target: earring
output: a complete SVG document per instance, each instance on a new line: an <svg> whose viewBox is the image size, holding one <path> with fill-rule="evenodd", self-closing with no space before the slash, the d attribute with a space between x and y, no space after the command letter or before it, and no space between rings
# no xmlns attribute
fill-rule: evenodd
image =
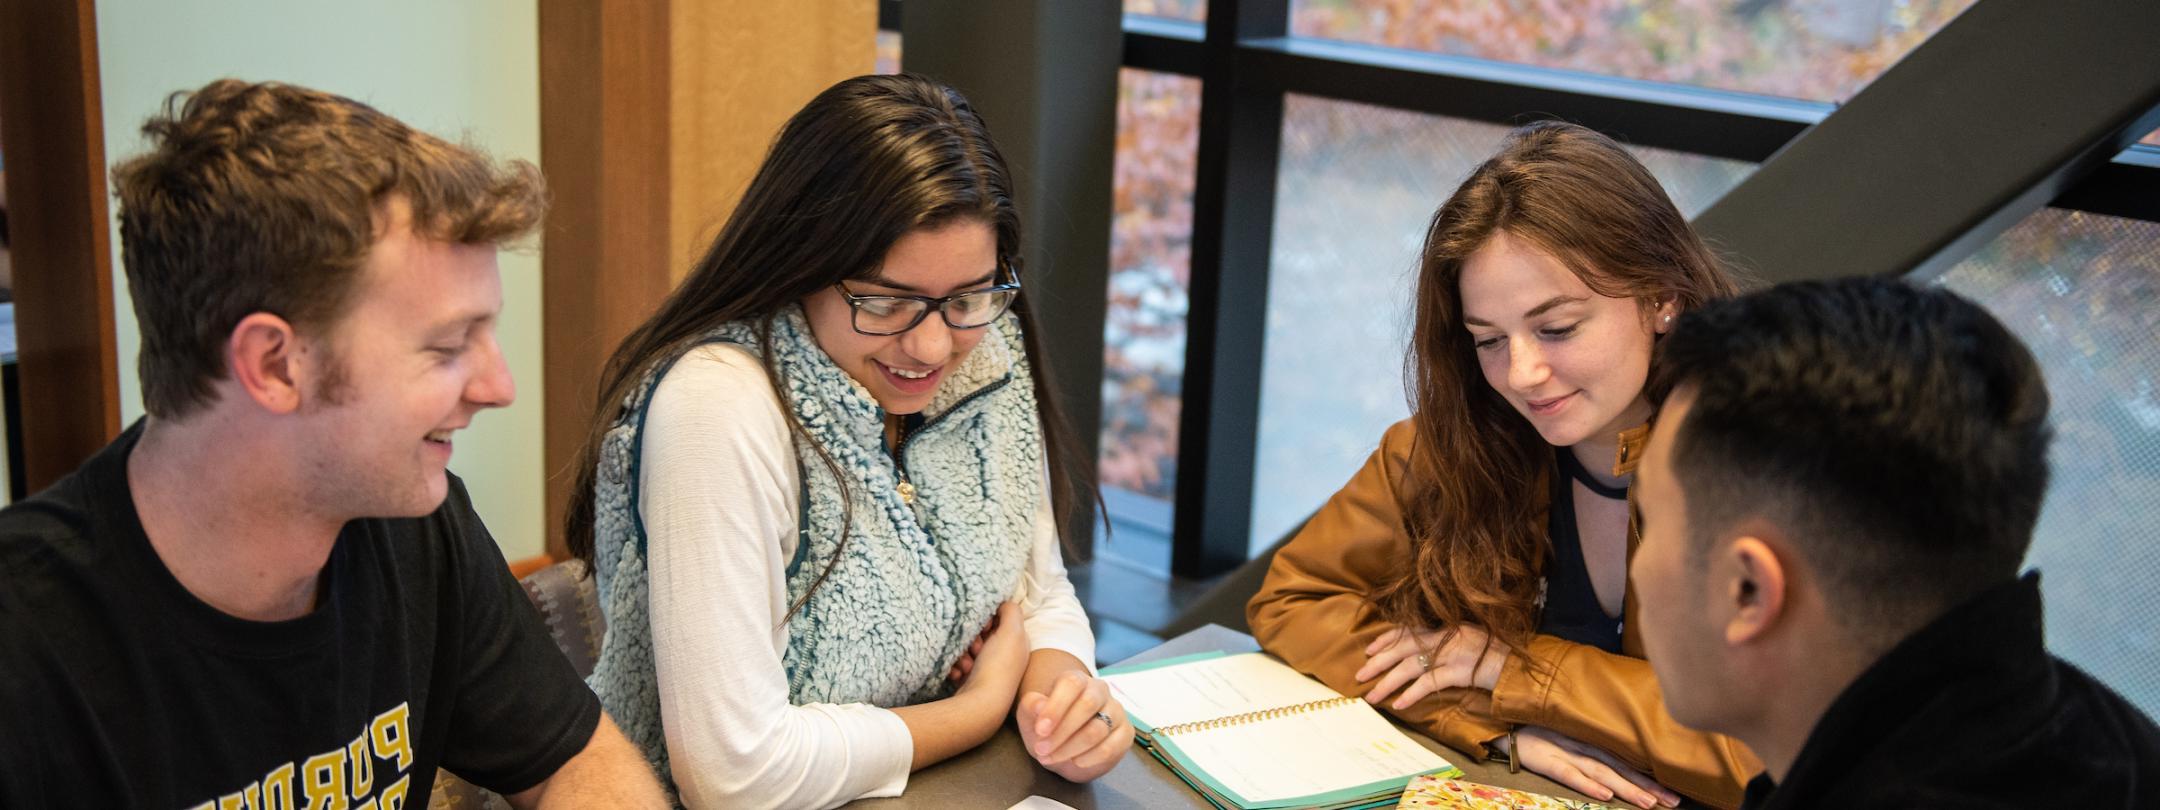
<svg viewBox="0 0 2160 810"><path fill-rule="evenodd" d="M1662 316L1662 321L1664 325L1670 325L1672 321L1672 314L1666 314Z"/></svg>

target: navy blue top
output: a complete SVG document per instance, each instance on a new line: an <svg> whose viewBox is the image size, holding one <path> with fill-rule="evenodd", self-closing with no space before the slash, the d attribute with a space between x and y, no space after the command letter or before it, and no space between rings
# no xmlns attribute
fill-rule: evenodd
<svg viewBox="0 0 2160 810"><path fill-rule="evenodd" d="M1625 500L1627 487L1608 487L1590 475L1567 447L1554 448L1558 472L1552 479L1548 525L1553 554L1546 572L1546 585L1538 632L1615 653L1621 652L1622 619L1605 613L1598 599L1582 551L1570 482L1580 481L1594 494L1607 499Z"/></svg>

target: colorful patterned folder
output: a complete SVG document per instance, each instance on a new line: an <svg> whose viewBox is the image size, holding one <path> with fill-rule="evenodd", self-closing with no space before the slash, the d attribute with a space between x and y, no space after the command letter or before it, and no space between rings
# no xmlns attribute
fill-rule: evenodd
<svg viewBox="0 0 2160 810"><path fill-rule="evenodd" d="M1585 801L1566 799L1505 788L1433 776L1419 776L1409 784L1399 803L1398 808L1422 810L1611 810L1607 805Z"/></svg>

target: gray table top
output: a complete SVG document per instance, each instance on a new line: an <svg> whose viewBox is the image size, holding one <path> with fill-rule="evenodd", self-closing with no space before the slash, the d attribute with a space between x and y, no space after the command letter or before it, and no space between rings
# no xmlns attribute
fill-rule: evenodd
<svg viewBox="0 0 2160 810"><path fill-rule="evenodd" d="M913 774L902 797L857 801L848 807L881 810L908 808L976 808L1003 810L1035 794L1084 810L1135 808L1210 808L1208 803L1138 745L1109 773L1089 784L1073 784L1035 764L1023 747L1017 731L1008 723L993 739L976 749ZM1243 652L1259 650L1253 637L1218 625L1207 625L1119 663L1133 664L1204 652ZM1461 768L1472 781L1579 799L1585 797L1529 772L1510 774L1505 766L1480 765L1407 727L1405 733Z"/></svg>

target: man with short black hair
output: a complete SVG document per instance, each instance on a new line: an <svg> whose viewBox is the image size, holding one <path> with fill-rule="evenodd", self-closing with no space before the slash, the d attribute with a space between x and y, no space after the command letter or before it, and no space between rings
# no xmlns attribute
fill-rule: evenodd
<svg viewBox="0 0 2160 810"><path fill-rule="evenodd" d="M658 807L666 801L642 757L615 728L542 625L447 465L453 432L515 396L494 332L501 301L496 246L531 230L544 212L544 188L530 163L503 164L419 132L359 102L304 88L224 80L182 95L143 128L154 148L114 171L126 271L142 335L141 372L148 415L62 481L0 516L0 807L133 807L233 810L425 807L438 766L529 807Z"/></svg>
<svg viewBox="0 0 2160 810"><path fill-rule="evenodd" d="M2160 808L2160 732L2137 708L2044 648L2038 573L2017 576L2047 489L2048 395L2032 354L1986 311L1954 294L1879 278L1784 284L1686 314L1660 344L1648 394L1662 405L1637 481L1643 536L1631 569L1646 648L1673 717L1690 726L1733 735L1761 756L1767 770L1747 788L1744 808Z"/></svg>

